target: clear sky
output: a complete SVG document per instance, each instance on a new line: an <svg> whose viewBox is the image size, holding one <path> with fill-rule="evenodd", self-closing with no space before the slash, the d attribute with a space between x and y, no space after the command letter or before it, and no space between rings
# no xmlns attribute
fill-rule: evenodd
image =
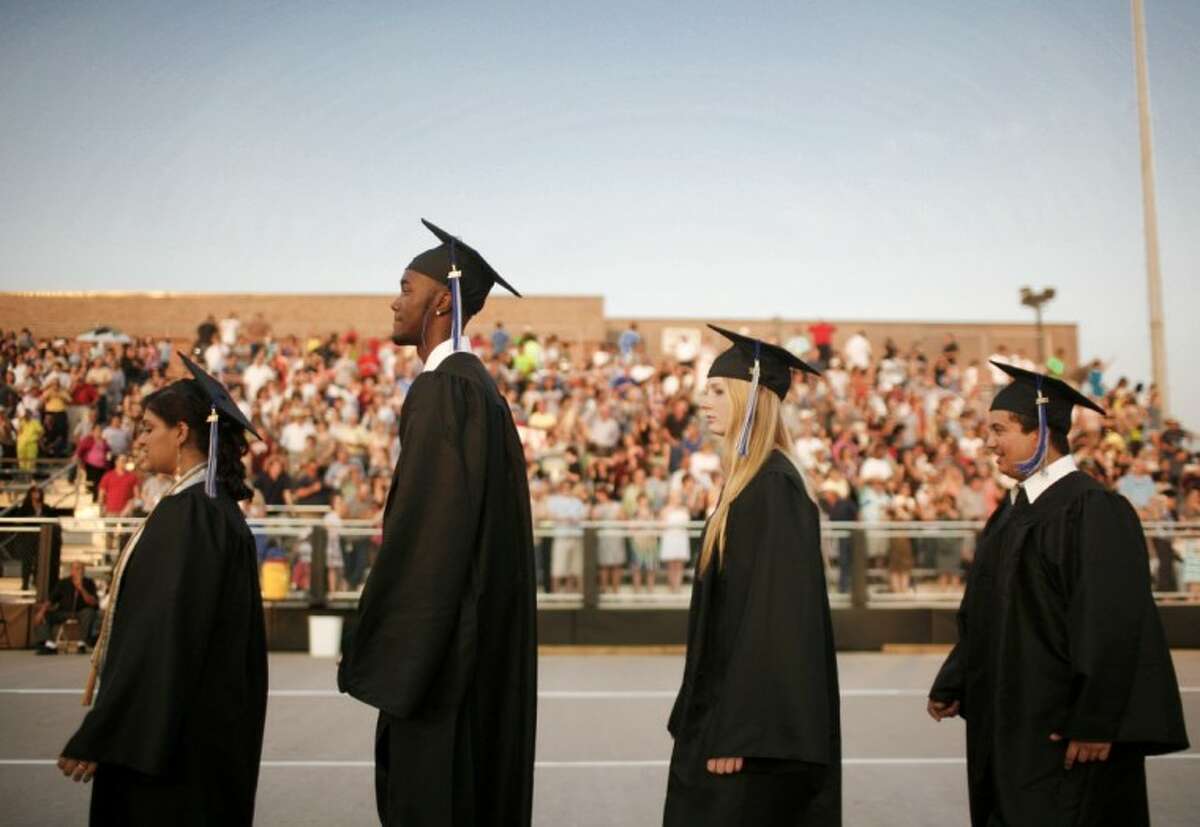
<svg viewBox="0 0 1200 827"><path fill-rule="evenodd" d="M1080 324L1083 354L1117 359L1112 374L1150 375L1131 21L1128 0L722 3L586 2L86 2L4 1L0 13L0 287L8 289L145 289L390 292L411 255L432 243L416 219L425 215L474 244L519 288L531 293L604 294L610 314L1027 320L1016 294L1022 284L1059 289L1046 317ZM1195 0L1146 0L1172 406L1200 427L1200 387L1189 364L1200 344L1200 8Z"/></svg>

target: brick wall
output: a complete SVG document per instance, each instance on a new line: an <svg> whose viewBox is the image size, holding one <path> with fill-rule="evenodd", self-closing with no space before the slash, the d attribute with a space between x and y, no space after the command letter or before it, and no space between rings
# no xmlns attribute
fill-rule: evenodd
<svg viewBox="0 0 1200 827"><path fill-rule="evenodd" d="M389 335L391 323L390 296L382 294L235 294L98 292L94 293L0 292L0 329L28 327L40 336L72 336L100 324L112 325L132 335L168 336L185 340L192 337L198 323L209 313L220 319L233 309L244 322L261 312L276 334L310 335L355 329L365 337ZM542 334L555 334L567 341L589 343L615 339L631 320L605 317L602 296L531 296L523 299L494 295L468 330L486 333L501 319L512 334L518 334L527 326ZM1036 333L1032 324L830 320L837 328L835 346L861 328L877 345L890 335L902 348L917 343L929 352L940 349L945 332L954 332L965 360L984 358L1001 342L1036 359ZM751 319L641 318L636 320L651 355L661 352L662 333L667 327L701 328L712 343L718 339L703 327L705 320L737 330L745 327L755 336L783 340L815 321L810 319ZM1049 324L1044 327L1047 354L1063 346L1069 364L1079 364L1076 324Z"/></svg>

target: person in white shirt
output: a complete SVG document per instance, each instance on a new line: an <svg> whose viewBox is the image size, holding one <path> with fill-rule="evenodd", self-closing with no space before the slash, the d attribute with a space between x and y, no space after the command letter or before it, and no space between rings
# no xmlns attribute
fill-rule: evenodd
<svg viewBox="0 0 1200 827"><path fill-rule="evenodd" d="M294 457L304 451L309 436L315 435L316 431L311 419L307 417L302 409L293 409L292 418L281 430L279 443Z"/></svg>
<svg viewBox="0 0 1200 827"><path fill-rule="evenodd" d="M865 483L875 481L886 483L890 481L895 472L893 466L886 456L886 447L881 443L876 443L872 449L871 454L863 463L860 470L860 480Z"/></svg>
<svg viewBox="0 0 1200 827"><path fill-rule="evenodd" d="M814 433L814 426L810 420L805 420L801 426L801 432L795 443L795 449L799 463L804 470L810 471L817 465L819 458L826 453L826 443Z"/></svg>
<svg viewBox="0 0 1200 827"><path fill-rule="evenodd" d="M1018 349L1010 364L1031 372L1036 370L1036 364L1030 359L1029 359L1023 350Z"/></svg>
<svg viewBox="0 0 1200 827"><path fill-rule="evenodd" d="M843 346L843 350L848 366L852 369L857 368L865 370L870 368L872 350L871 345L864 332L860 329L848 339Z"/></svg>
<svg viewBox="0 0 1200 827"><path fill-rule="evenodd" d="M204 357L206 369L211 375L220 376L224 369L226 353L225 347L221 342L214 340L204 351Z"/></svg>
<svg viewBox="0 0 1200 827"><path fill-rule="evenodd" d="M260 349L251 365L247 367L243 373L243 383L246 390L247 398L252 400L256 398L260 388L268 382L277 378L275 370L267 364L265 351Z"/></svg>
<svg viewBox="0 0 1200 827"><path fill-rule="evenodd" d="M237 342L241 324L236 312L231 311L227 317L222 319L218 324L218 328L221 342L228 348L232 348Z"/></svg>
<svg viewBox="0 0 1200 827"><path fill-rule="evenodd" d="M995 352L989 358L989 374L992 386L997 387L1005 385L1010 381L1008 375L996 364L1012 364L1013 360L1006 345L999 344Z"/></svg>
<svg viewBox="0 0 1200 827"><path fill-rule="evenodd" d="M842 364L839 358L835 357L830 360L829 367L824 373L823 377L830 388L835 398L840 400L845 398L850 377L847 371L842 368Z"/></svg>

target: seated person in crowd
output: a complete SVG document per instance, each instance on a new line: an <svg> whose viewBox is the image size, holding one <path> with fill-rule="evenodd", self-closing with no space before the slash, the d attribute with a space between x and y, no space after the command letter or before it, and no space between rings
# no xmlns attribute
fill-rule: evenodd
<svg viewBox="0 0 1200 827"><path fill-rule="evenodd" d="M34 617L34 640L37 654L54 654L57 648L55 642L51 639L53 630L68 619L75 618L79 623L85 645L78 650L83 653L87 648L94 645L99 629L99 600L96 586L93 580L84 576L84 565L78 561L71 563L70 576L59 580L51 589L48 601L38 605Z"/></svg>

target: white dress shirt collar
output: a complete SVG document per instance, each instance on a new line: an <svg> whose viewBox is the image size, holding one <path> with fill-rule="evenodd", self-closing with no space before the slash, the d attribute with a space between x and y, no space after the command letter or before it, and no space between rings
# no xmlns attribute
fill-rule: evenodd
<svg viewBox="0 0 1200 827"><path fill-rule="evenodd" d="M1065 455L1036 472L1010 491L1010 495L1014 503L1018 492L1023 485L1030 503L1034 503L1038 497L1060 479L1077 470L1077 466L1072 455Z"/></svg>
<svg viewBox="0 0 1200 827"><path fill-rule="evenodd" d="M426 372L436 370L439 365L449 356L454 352L451 339L447 339L442 342L431 351L424 365L422 372ZM460 339L459 348L457 352L464 353L470 353L474 355L471 349L469 338L464 335Z"/></svg>

